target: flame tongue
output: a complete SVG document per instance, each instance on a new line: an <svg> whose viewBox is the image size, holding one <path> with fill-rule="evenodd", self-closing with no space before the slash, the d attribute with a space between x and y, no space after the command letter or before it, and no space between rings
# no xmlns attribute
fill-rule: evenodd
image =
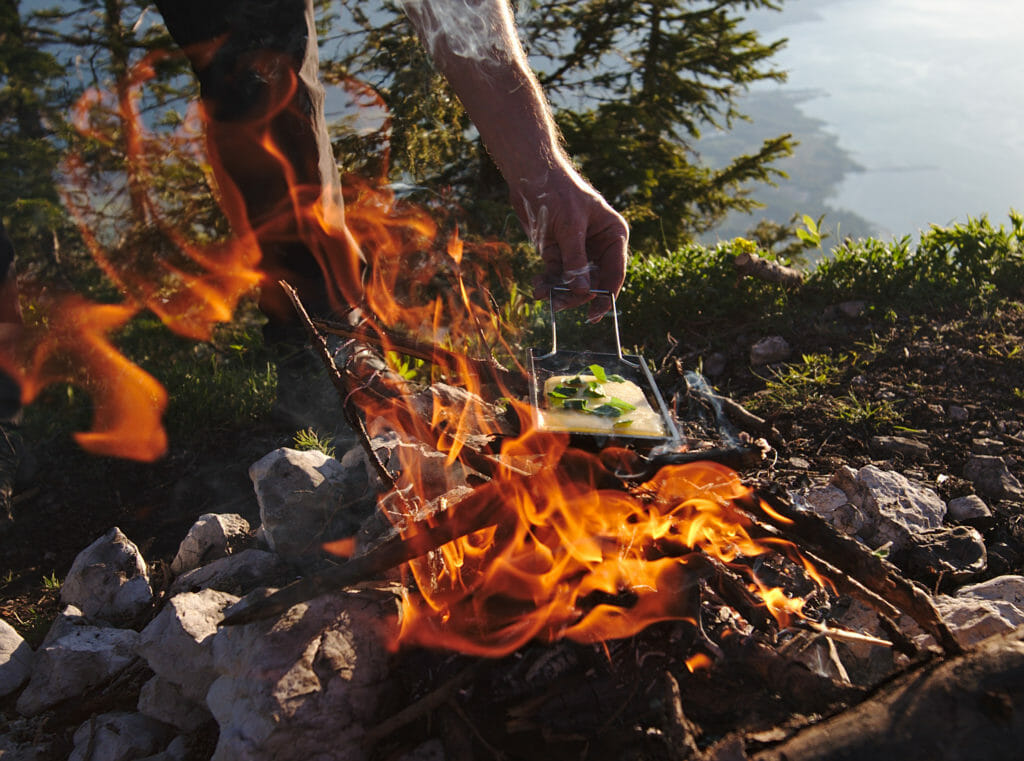
<svg viewBox="0 0 1024 761"><path fill-rule="evenodd" d="M418 592L408 594L399 639L402 643L449 648L480 655L503 656L533 639L552 640L564 637L586 643L631 636L657 621L696 619L696 584L711 571L703 553L727 562L770 550L751 540L744 527L750 523L736 508L734 501L751 495L732 471L711 463L698 463L666 468L634 494L617 489L594 489L593 480L579 480L578 461L572 474L563 467L547 467L529 477L505 475L482 487L505 506L504 522L450 543L430 557L410 563ZM771 609L799 609L778 590L769 590ZM540 435L532 434L505 448L504 456L514 456L520 445L528 452ZM594 479L601 475L597 457L588 459ZM561 439L544 437L557 455ZM573 460L588 457L571 451Z"/></svg>
<svg viewBox="0 0 1024 761"><path fill-rule="evenodd" d="M47 384L67 379L87 386L96 401L95 429L77 439L91 451L147 459L158 457L167 445L159 421L167 396L158 383L122 357L105 337L147 307L178 334L207 339L214 323L229 319L240 298L260 281L258 236L289 230L313 253L337 292L369 312L366 330L401 329L442 348L429 372L431 381L445 380L460 391L430 394L430 415L423 415L411 386L398 373L380 394L361 381L350 397L361 405L370 433L396 432L410 445L400 451L405 520L417 520L416 508L449 491L470 459L469 441L500 432L487 398L515 395L504 389L487 393L467 357L516 356L486 285L496 266L456 235L438 245L438 225L422 210L398 203L381 183L348 181L345 212L312 187L290 187L281 224L269 219L254 231L239 222L233 240L199 245L164 223L159 204L144 181L149 158L162 149L142 127L132 90L145 81L145 70L119 90L112 111L126 128L127 198L116 199L173 243L178 259L159 259L140 277L137 252L123 241L113 247L99 232L86 198L104 197L82 164L71 162L66 171L81 186L66 200L81 222L87 246L108 276L127 293L123 305L98 305L77 297L64 300L25 355L24 394L29 401ZM697 584L713 569L707 556L728 563L780 549L754 541L740 503L753 497L734 472L707 462L666 468L634 491L625 491L604 467L600 456L569 449L567 435L533 430L531 410L513 398L522 436L504 441L500 461L491 460L489 479L448 511L459 538L409 565L416 587L407 593L399 642L450 648L491 657L510 653L532 639L590 642L629 636L657 621L692 619L698 614ZM751 583L779 618L799 612L799 603L751 578ZM431 480L423 470L424 448L443 461L444 475ZM104 102L94 93L80 105L83 117ZM266 141L266 155L282 162L285 154ZM228 206L240 203L228 187L221 192ZM385 351L394 349L385 330L377 336ZM481 509L498 519L479 526ZM605 453L609 462L620 459L621 453Z"/></svg>

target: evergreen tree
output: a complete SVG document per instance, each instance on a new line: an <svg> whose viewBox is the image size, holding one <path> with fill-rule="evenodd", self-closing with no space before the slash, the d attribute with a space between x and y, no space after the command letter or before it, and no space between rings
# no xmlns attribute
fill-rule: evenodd
<svg viewBox="0 0 1024 761"><path fill-rule="evenodd" d="M77 287L114 295L111 283L86 262L90 255L102 260L105 273L121 281L118 290L133 290L137 284L160 278L164 261L187 270L191 267L157 224L158 220L200 241L226 233L226 225L210 188L198 148L201 132L185 126L186 114L197 93L193 76L149 4L140 0L66 0L49 9L34 13L26 20L43 49L50 51L64 71L67 93L65 109L73 124L60 135L62 159L57 180L64 201L85 233L91 252L80 245L74 251L82 258L68 269Z"/></svg>
<svg viewBox="0 0 1024 761"><path fill-rule="evenodd" d="M54 174L60 156L56 133L60 128L65 100L55 84L64 72L54 57L40 49L36 35L23 24L18 0L0 0L0 164L3 168L3 180L0 184L0 211L18 252L18 268L25 271L34 258L52 257L55 239L67 223L56 191Z"/></svg>

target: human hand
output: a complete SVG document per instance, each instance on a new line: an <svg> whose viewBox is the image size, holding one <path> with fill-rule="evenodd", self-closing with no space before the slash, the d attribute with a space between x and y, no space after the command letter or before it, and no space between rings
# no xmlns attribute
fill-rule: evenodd
<svg viewBox="0 0 1024 761"><path fill-rule="evenodd" d="M628 227L624 219L610 207L603 197L569 167L550 171L542 183L523 183L513 190L512 202L523 226L541 255L545 271L534 279L534 298L553 298L555 309L563 309L591 302L587 320L595 322L611 309L611 300L608 296L592 294L592 290L602 290L617 295L624 283L627 258ZM559 289L552 295L553 287L567 288L568 292Z"/></svg>

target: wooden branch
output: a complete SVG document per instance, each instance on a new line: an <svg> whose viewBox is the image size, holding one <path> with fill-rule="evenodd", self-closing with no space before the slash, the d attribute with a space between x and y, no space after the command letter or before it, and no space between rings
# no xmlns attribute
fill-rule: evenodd
<svg viewBox="0 0 1024 761"><path fill-rule="evenodd" d="M963 653L963 649L941 617L926 592L902 577L894 567L854 540L840 534L828 523L814 513L798 510L781 497L764 491L758 491L753 498L745 501L743 507L763 521L776 527L787 537L808 543L845 573L910 616L928 633L932 635L947 655ZM763 509L761 499L769 506L770 512Z"/></svg>
<svg viewBox="0 0 1024 761"><path fill-rule="evenodd" d="M786 287L797 287L803 283L803 275L800 271L783 265L771 260L765 259L753 253L744 251L737 255L734 265L740 277L749 276L766 281L780 284Z"/></svg>
<svg viewBox="0 0 1024 761"><path fill-rule="evenodd" d="M520 391L526 393L526 376L524 372L510 371L493 358L479 359L460 354L436 345L398 334L378 326L371 329L362 326L354 327L327 320L317 320L313 323L323 332L345 338L358 340L364 343L427 361L451 367L466 366L481 377L496 383L503 388Z"/></svg>
<svg viewBox="0 0 1024 761"><path fill-rule="evenodd" d="M227 626L241 625L282 614L295 605L321 595L373 579L391 569L436 550L451 541L495 524L503 503L497 490L479 489L458 504L458 520L451 519L451 513L431 519L440 522L432 526L426 521L412 524L413 533L392 538L363 555L296 581L262 599L229 608L221 624Z"/></svg>
<svg viewBox="0 0 1024 761"><path fill-rule="evenodd" d="M724 412L729 419L744 430L749 431L765 436L773 445L778 446L783 443L782 435L771 423L751 412L731 398L708 392L707 397L721 406Z"/></svg>
<svg viewBox="0 0 1024 761"><path fill-rule="evenodd" d="M988 639L961 655L919 664L847 710L807 727L772 747L729 757L763 761L818 761L842 759L871 759L875 761L904 761L908 759L942 759L946 761L973 761L977 759L1018 759L1024 742L1024 725L1019 710L1024 701L1024 627L1008 634Z"/></svg>
<svg viewBox="0 0 1024 761"><path fill-rule="evenodd" d="M339 370L330 351L325 338L316 328L294 287L282 280L278 284L291 301L294 309L309 334L314 349L320 357L332 382L339 394L345 419L355 433L368 458L383 483L387 484L393 489L397 489L395 478L380 459L372 445L363 420L353 401L352 395L344 376Z"/></svg>
<svg viewBox="0 0 1024 761"><path fill-rule="evenodd" d="M453 677L395 714L367 730L361 739L361 745L368 750L379 742L410 723L429 714L452 698L459 690L476 679L486 662L481 659L468 665Z"/></svg>

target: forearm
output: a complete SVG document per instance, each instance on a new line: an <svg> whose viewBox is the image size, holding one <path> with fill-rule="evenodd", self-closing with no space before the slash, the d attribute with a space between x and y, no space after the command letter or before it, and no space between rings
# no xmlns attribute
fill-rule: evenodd
<svg viewBox="0 0 1024 761"><path fill-rule="evenodd" d="M544 274L535 279L537 297L551 296L559 307L575 306L591 299L590 319L598 319L612 304L606 296L594 299L595 291L618 293L624 281L629 230L623 218L576 172L561 146L546 98L529 67L506 0L403 0L403 5L439 69L444 73L476 126L487 149L509 185L513 207L544 265ZM551 291L556 287L568 287L570 296Z"/></svg>
<svg viewBox="0 0 1024 761"><path fill-rule="evenodd" d="M543 184L549 171L570 169L569 162L561 148L546 99L528 64L517 35L507 0L404 0L403 5L436 65L447 78L479 132L484 144L514 193L523 185Z"/></svg>

